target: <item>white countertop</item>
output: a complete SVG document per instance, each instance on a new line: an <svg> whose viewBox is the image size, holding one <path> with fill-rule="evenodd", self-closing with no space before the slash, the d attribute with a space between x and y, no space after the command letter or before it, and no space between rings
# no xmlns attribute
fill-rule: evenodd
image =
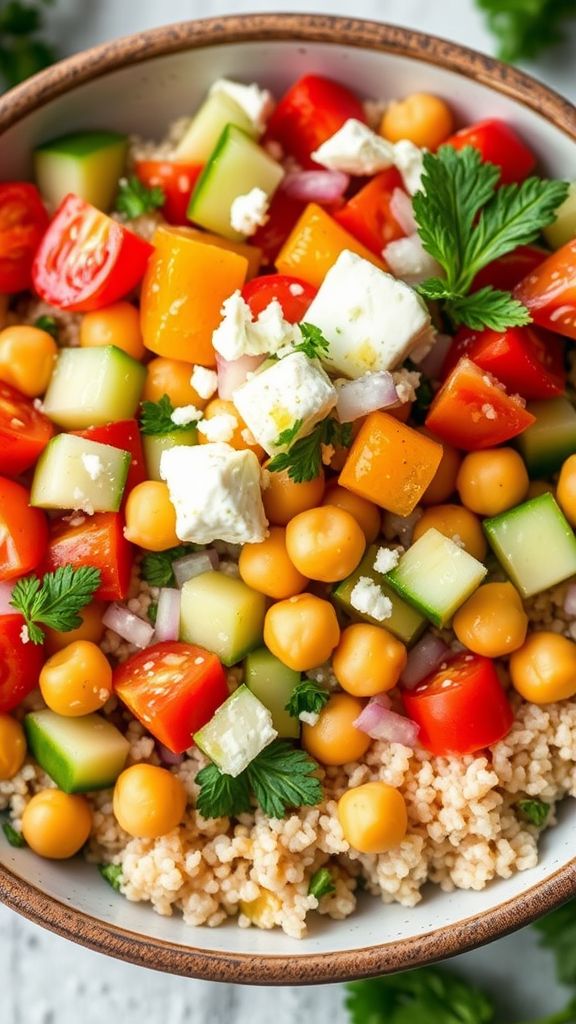
<svg viewBox="0 0 576 1024"><path fill-rule="evenodd" d="M343 992L341 987L268 989L218 985L164 976L99 956L56 937L27 922L0 906L0 1024L79 1024L118 1024L266 1024L273 1013L274 1024L296 1024L329 1020L334 1024L345 1024L347 1017L343 1009ZM274 10L351 14L402 24L450 38L490 52L494 44L471 0L337 0L272 4L263 0L134 0L57 0L55 11L50 10L54 37L68 53L120 35L193 16ZM479 984L485 984L497 1001L501 1021L509 1024L524 1017L533 1018L562 1005L565 997L554 981L551 957L536 950L535 934L529 929L455 960L453 966ZM562 93L576 99L576 78L573 73L576 30L570 44L541 61L534 72Z"/></svg>

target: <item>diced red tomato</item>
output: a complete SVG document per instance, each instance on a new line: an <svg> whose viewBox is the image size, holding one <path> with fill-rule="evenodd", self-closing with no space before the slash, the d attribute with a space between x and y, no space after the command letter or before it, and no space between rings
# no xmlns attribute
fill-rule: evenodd
<svg viewBox="0 0 576 1024"><path fill-rule="evenodd" d="M37 685L44 658L42 645L37 645L29 641L24 644L22 632L25 622L21 614L0 614L0 713L6 713L17 707Z"/></svg>
<svg viewBox="0 0 576 1024"><path fill-rule="evenodd" d="M272 199L268 212L268 218L265 224L257 229L250 239L250 243L262 250L264 265L273 265L278 253L306 206L304 202L289 197L281 190L277 190Z"/></svg>
<svg viewBox="0 0 576 1024"><path fill-rule="evenodd" d="M142 279L149 258L154 250L152 245L77 196L70 194L62 201L51 222L36 253L32 269L33 286L41 299L58 308L79 312L85 312L102 308L127 295Z"/></svg>
<svg viewBox="0 0 576 1024"><path fill-rule="evenodd" d="M517 248L484 267L475 277L470 290L475 291L487 286L506 291L512 291L523 278L528 275L546 259L548 252L534 245L526 245Z"/></svg>
<svg viewBox="0 0 576 1024"><path fill-rule="evenodd" d="M20 484L12 480L0 477L0 581L10 580L28 573L39 565L46 553L48 542L48 528L45 514L38 509L29 506L29 491Z"/></svg>
<svg viewBox="0 0 576 1024"><path fill-rule="evenodd" d="M501 184L523 181L536 167L536 159L534 155L517 134L506 122L494 118L484 120L462 129L446 140L446 144L459 150L467 146L472 146L480 151L483 161L493 163L501 168Z"/></svg>
<svg viewBox="0 0 576 1024"><path fill-rule="evenodd" d="M83 431L74 432L79 436L129 452L131 456L131 461L123 497L124 501L133 488L147 479L141 436L138 423L134 418L110 423L102 426L91 427Z"/></svg>
<svg viewBox="0 0 576 1024"><path fill-rule="evenodd" d="M338 130L348 119L353 118L365 122L366 116L361 102L349 89L337 82L319 75L309 74L298 80L284 95L276 107L268 123L265 139L278 141L286 152L291 154L305 167L317 166L311 159L311 153Z"/></svg>
<svg viewBox="0 0 576 1024"><path fill-rule="evenodd" d="M425 425L438 438L458 448L471 451L495 446L523 432L535 419L525 408L521 398L507 394L502 384L486 371L482 370L466 357L462 357L437 393L429 410Z"/></svg>
<svg viewBox="0 0 576 1024"><path fill-rule="evenodd" d="M33 405L32 401L7 384L0 382L0 473L15 477L33 465L54 434L54 427L50 420Z"/></svg>
<svg viewBox="0 0 576 1024"><path fill-rule="evenodd" d="M576 340L576 238L553 253L523 279L514 290L514 294L528 309L535 323L550 330Z"/></svg>
<svg viewBox="0 0 576 1024"><path fill-rule="evenodd" d="M114 690L136 718L163 744L176 754L182 753L193 744L193 735L211 719L215 711L229 697L226 675L217 656L200 647L177 642L163 642L151 646L134 655L115 669L113 680Z"/></svg>
<svg viewBox="0 0 576 1024"><path fill-rule="evenodd" d="M100 570L102 583L94 595L95 599L112 601L125 599L129 589L133 557L133 548L125 538L123 531L124 521L121 513L108 512L85 516L79 513L71 522L64 520L55 521L52 526L47 555L44 564L44 571L53 571L61 566L71 565L75 568L82 566L92 566Z"/></svg>
<svg viewBox="0 0 576 1024"><path fill-rule="evenodd" d="M463 755L472 753L499 741L510 731L514 718L513 712L499 679L493 661L485 657L463 652L450 660L446 666L429 676L413 690L403 692L402 698L407 715L420 726L419 741L435 755Z"/></svg>
<svg viewBox="0 0 576 1024"><path fill-rule="evenodd" d="M255 318L267 307L272 300L276 299L282 308L285 319L292 323L297 323L305 319L305 315L317 292L316 288L304 281L289 275L272 274L254 278L243 287L242 294Z"/></svg>
<svg viewBox="0 0 576 1024"><path fill-rule="evenodd" d="M31 271L33 259L41 239L48 225L49 219L37 188L32 184L21 182L0 182L0 293L14 293L28 288L31 284Z"/></svg>
<svg viewBox="0 0 576 1024"><path fill-rule="evenodd" d="M163 215L168 222L175 225L185 225L189 224L187 213L190 197L197 180L203 168L201 164L178 163L165 160L140 160L135 163L135 174L148 187L161 187L165 195L165 202L162 208Z"/></svg>
<svg viewBox="0 0 576 1024"><path fill-rule="evenodd" d="M491 372L511 393L518 393L526 400L543 399L556 396L565 392L564 345L554 334L526 326L509 328L502 332L487 330L475 332L463 327L457 334L446 356L442 369L442 377L447 377L464 354L482 369Z"/></svg>
<svg viewBox="0 0 576 1024"><path fill-rule="evenodd" d="M334 218L347 230L375 254L381 256L383 248L390 242L405 236L405 232L398 223L391 212L390 205L394 190L402 187L402 179L397 169L392 167L376 175L339 210L333 214Z"/></svg>

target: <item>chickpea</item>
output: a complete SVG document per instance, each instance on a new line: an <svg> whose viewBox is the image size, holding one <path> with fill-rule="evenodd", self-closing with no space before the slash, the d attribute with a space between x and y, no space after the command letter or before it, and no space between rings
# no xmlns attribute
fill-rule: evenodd
<svg viewBox="0 0 576 1024"><path fill-rule="evenodd" d="M124 531L126 539L149 551L163 551L179 545L180 541L176 533L176 512L170 500L168 487L165 483L157 481L146 481L133 488L127 499L125 511L126 524Z"/></svg>
<svg viewBox="0 0 576 1024"><path fill-rule="evenodd" d="M48 332L32 326L10 326L0 332L0 380L14 387L28 397L33 398L41 396L45 393L52 374L58 350L55 340Z"/></svg>
<svg viewBox="0 0 576 1024"><path fill-rule="evenodd" d="M304 590L308 582L307 578L298 571L290 560L286 549L285 530L281 527L272 527L267 538L263 542L246 544L242 548L239 561L239 571L241 577L247 585L277 600L293 596Z"/></svg>
<svg viewBox="0 0 576 1024"><path fill-rule="evenodd" d="M136 360L142 360L146 351L143 343L140 325L140 317L138 309L128 301L120 301L101 309L86 313L82 319L80 327L80 347L95 347L112 345L122 350Z"/></svg>
<svg viewBox="0 0 576 1024"><path fill-rule="evenodd" d="M467 552L480 561L484 560L487 550L487 545L480 522L477 516L466 508L461 506L450 504L445 504L427 508L417 523L413 532L414 542L431 528L435 528L444 535L462 544Z"/></svg>
<svg viewBox="0 0 576 1024"><path fill-rule="evenodd" d="M462 455L457 449L443 442L443 452L441 460L435 475L422 497L421 502L424 506L437 505L447 501L455 493L457 476L462 460ZM427 436L431 436L428 431L420 429Z"/></svg>
<svg viewBox="0 0 576 1024"><path fill-rule="evenodd" d="M304 593L276 603L271 606L266 614L264 625L264 643L274 655L286 665L296 671L307 671L322 664L329 659L340 638L340 630L334 608L328 601L309 593Z"/></svg>
<svg viewBox="0 0 576 1024"><path fill-rule="evenodd" d="M457 487L460 499L467 508L482 516L494 516L515 506L525 499L529 486L529 477L521 456L514 449L505 447L494 449L487 449L466 454L460 468L457 479Z"/></svg>
<svg viewBox="0 0 576 1024"><path fill-rule="evenodd" d="M362 853L378 854L387 852L400 844L406 835L408 822L405 800L399 791L383 782L375 781L347 790L338 801L338 816L346 841L355 849Z"/></svg>
<svg viewBox="0 0 576 1024"><path fill-rule="evenodd" d="M259 460L263 459L265 455L264 449L258 444L247 429L246 425L240 416L233 402L217 398L209 401L205 408L204 415L204 420L209 420L215 417L224 415L231 416L235 421L236 425L232 436L227 443L236 450L244 450L248 449L254 452ZM200 430L197 435L201 444L210 443L209 438Z"/></svg>
<svg viewBox="0 0 576 1024"><path fill-rule="evenodd" d="M92 601L77 613L82 620L82 625L73 630L64 632L45 627L45 648L49 656L79 640L90 641L95 644L99 644L104 633L104 626L102 622L104 607L102 603L97 601Z"/></svg>
<svg viewBox="0 0 576 1024"><path fill-rule="evenodd" d="M519 594L511 583L489 583L481 585L458 610L454 617L452 626L459 641L470 650L477 654L492 658L502 657L521 647L525 641L528 625L528 619Z"/></svg>
<svg viewBox="0 0 576 1024"><path fill-rule="evenodd" d="M363 708L362 701L346 693L334 693L322 710L315 725L303 724L302 731L302 745L309 754L324 765L340 765L362 759L372 741L368 735L355 727L353 723L359 716Z"/></svg>
<svg viewBox="0 0 576 1024"><path fill-rule="evenodd" d="M357 623L349 626L342 632L339 644L332 657L332 669L342 689L357 697L369 697L392 689L397 683L407 661L407 649L402 643L381 627L366 623Z"/></svg>
<svg viewBox="0 0 576 1024"><path fill-rule="evenodd" d="M302 512L289 522L286 531L286 545L289 557L299 571L309 578L323 582L332 582L344 579L357 567L364 553L366 542L362 528L350 513L338 507L328 505Z"/></svg>
<svg viewBox="0 0 576 1024"><path fill-rule="evenodd" d="M0 714L0 781L7 781L13 778L20 770L25 760L27 748L25 736L22 726L15 718L7 714Z"/></svg>
<svg viewBox="0 0 576 1024"><path fill-rule="evenodd" d="M66 794L56 789L47 789L34 795L25 808L22 819L22 834L29 847L38 855L45 858L58 860L72 857L81 849L88 839L92 828L92 812L86 799L82 796Z"/></svg>
<svg viewBox="0 0 576 1024"><path fill-rule="evenodd" d="M576 526L576 455L571 455L566 459L561 468L557 484L556 497L567 519L572 526Z"/></svg>
<svg viewBox="0 0 576 1024"><path fill-rule="evenodd" d="M119 825L131 836L141 838L158 838L172 831L181 823L186 807L187 797L184 785L176 776L166 769L139 762L124 770L116 781L113 798L113 810Z"/></svg>
<svg viewBox="0 0 576 1024"><path fill-rule="evenodd" d="M40 673L39 684L42 695L49 708L56 713L66 717L77 717L89 714L102 708L112 694L112 668L105 655L97 645L89 641L79 640L70 644L50 657L45 663Z"/></svg>
<svg viewBox="0 0 576 1024"><path fill-rule="evenodd" d="M449 138L454 129L453 115L448 105L437 96L426 93L414 93L403 100L391 102L383 115L380 127L380 134L391 141L396 142L406 139L423 148L434 150Z"/></svg>
<svg viewBox="0 0 576 1024"><path fill-rule="evenodd" d="M285 526L296 516L303 511L316 507L321 503L325 489L325 481L323 471L317 477L305 482L297 483L289 477L286 470L279 472L269 472L266 486L262 493L264 507L267 518L272 524ZM265 469L269 463L265 462L263 468Z"/></svg>
<svg viewBox="0 0 576 1024"><path fill-rule="evenodd" d="M204 409L207 403L207 399L202 399L191 385L190 381L194 368L193 364L163 357L158 357L151 360L146 367L147 375L143 391L142 400L157 402L166 394L175 407L193 404L198 408Z"/></svg>
<svg viewBox="0 0 576 1024"><path fill-rule="evenodd" d="M525 700L538 704L545 704L571 698L576 694L576 643L562 635L546 631L541 631L530 634L522 647L513 653L510 659L509 668L513 686Z"/></svg>
<svg viewBox="0 0 576 1024"><path fill-rule="evenodd" d="M337 507L351 514L361 528L364 533L367 545L372 543L380 532L381 510L377 505L337 484L332 484L327 489L322 504Z"/></svg>

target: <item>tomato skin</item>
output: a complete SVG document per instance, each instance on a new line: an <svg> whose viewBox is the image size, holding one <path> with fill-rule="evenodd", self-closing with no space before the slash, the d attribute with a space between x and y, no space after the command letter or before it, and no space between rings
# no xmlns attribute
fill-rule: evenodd
<svg viewBox="0 0 576 1024"><path fill-rule="evenodd" d="M564 346L557 337L547 332L526 326L513 328L500 332L489 330L474 332L467 328L461 328L447 353L442 369L442 379L449 375L460 358L465 355L481 368L494 375L512 393L517 393L527 400L545 399L563 394L565 390Z"/></svg>
<svg viewBox="0 0 576 1024"><path fill-rule="evenodd" d="M522 403L517 397L507 395L497 381L464 355L459 361L436 395L429 410L425 423L426 428L439 439L462 449L472 451L495 446L519 434L534 422L535 418L527 412Z"/></svg>
<svg viewBox="0 0 576 1024"><path fill-rule="evenodd" d="M0 474L16 476L33 465L55 432L52 422L41 412L35 408L33 402L9 385L0 381Z"/></svg>
<svg viewBox="0 0 576 1024"><path fill-rule="evenodd" d="M534 245L520 246L484 267L478 273L474 279L470 291L476 291L482 287L491 286L496 289L507 291L512 291L521 280L542 264L549 254L546 250Z"/></svg>
<svg viewBox="0 0 576 1024"><path fill-rule="evenodd" d="M274 140L279 142L285 151L292 154L303 167L318 167L311 158L311 153L338 130L348 119L353 118L365 123L366 117L363 107L358 98L343 85L323 76L311 74L304 76L291 86L280 100L270 118L265 135L265 141Z"/></svg>
<svg viewBox="0 0 576 1024"><path fill-rule="evenodd" d="M78 515L79 522L75 525L64 520L58 520L53 523L43 571L53 571L59 567L70 564L75 568L86 565L98 568L101 573L101 583L93 598L111 601L126 599L129 589L133 559L133 549L123 534L124 520L120 513L108 512L86 516Z"/></svg>
<svg viewBox="0 0 576 1024"><path fill-rule="evenodd" d="M390 209L390 204L394 190L403 187L401 176L396 168L392 167L377 174L340 209L333 214L334 219L377 256L381 256L383 248L390 242L405 237L405 233L394 217Z"/></svg>
<svg viewBox="0 0 576 1024"><path fill-rule="evenodd" d="M407 715L420 726L419 741L435 755L443 756L452 754L463 755L475 752L499 741L510 731L514 718L513 712L497 674L494 662L490 659L464 651L451 659L445 667L427 677L414 690L402 692L402 698ZM452 686L442 686L448 680L452 681Z"/></svg>
<svg viewBox="0 0 576 1024"><path fill-rule="evenodd" d="M113 681L114 691L152 735L177 755L193 745L193 734L209 721L218 707L226 700L229 695L225 671L216 655L198 646L173 641L157 643L134 655L114 670Z"/></svg>
<svg viewBox="0 0 576 1024"><path fill-rule="evenodd" d="M535 323L552 331L576 340L576 238L550 255L538 266L531 271L514 289L514 296L527 307Z"/></svg>
<svg viewBox="0 0 576 1024"><path fill-rule="evenodd" d="M274 194L268 212L268 219L264 225L260 226L250 239L250 243L262 250L264 265L273 265L277 255L305 208L306 204L290 197L279 188Z"/></svg>
<svg viewBox="0 0 576 1024"><path fill-rule="evenodd" d="M164 190L165 200L162 210L163 216L171 225L188 225L187 211L192 191L203 168L202 164L179 163L166 160L155 160L151 159L135 161L135 174L146 186L151 187L159 186Z"/></svg>
<svg viewBox="0 0 576 1024"><path fill-rule="evenodd" d="M501 169L500 184L507 184L523 181L533 170L536 165L536 158L512 128L504 121L495 118L486 119L462 129L450 137L445 144L459 150L467 146L471 146L479 150L483 161L493 163Z"/></svg>
<svg viewBox="0 0 576 1024"><path fill-rule="evenodd" d="M34 185L23 182L0 182L0 293L13 293L29 288L32 280L31 271L34 255L48 225L49 219L38 190Z"/></svg>
<svg viewBox="0 0 576 1024"><path fill-rule="evenodd" d="M122 298L134 288L143 277L148 260L154 250L153 246L114 220L73 194L69 194L59 206L38 248L32 268L33 286L39 297L54 307L77 312L86 312L102 308Z"/></svg>
<svg viewBox="0 0 576 1024"><path fill-rule="evenodd" d="M133 488L148 479L146 470L139 424L135 419L129 419L109 423L102 426L91 427L83 431L72 432L81 437L129 452L131 456L131 460L126 484L123 496L123 504Z"/></svg>
<svg viewBox="0 0 576 1024"><path fill-rule="evenodd" d="M40 564L46 552L48 543L48 529L46 517L42 510L30 507L29 502L30 495L27 489L15 481L0 477L0 581L11 580L27 574Z"/></svg>
<svg viewBox="0 0 576 1024"><path fill-rule="evenodd" d="M19 613L0 615L0 713L7 713L17 707L32 691L36 687L41 669L44 661L43 646L30 642L24 643L20 635L26 622Z"/></svg>
<svg viewBox="0 0 576 1024"><path fill-rule="evenodd" d="M255 278L246 284L242 290L242 295L249 306L254 319L267 307L272 300L276 299L282 307L284 318L291 323L298 323L305 319L305 315L317 292L316 288L299 278L281 274L271 274ZM293 295L290 289L294 287L301 293Z"/></svg>

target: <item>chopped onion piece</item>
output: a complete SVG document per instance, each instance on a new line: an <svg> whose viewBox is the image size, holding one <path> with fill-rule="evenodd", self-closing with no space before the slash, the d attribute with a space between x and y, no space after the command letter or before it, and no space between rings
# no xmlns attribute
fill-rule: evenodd
<svg viewBox="0 0 576 1024"><path fill-rule="evenodd" d="M217 570L219 565L219 555L214 549L208 548L202 551L194 552L174 561L172 567L177 586L181 588L186 581L194 577L213 570Z"/></svg>
<svg viewBox="0 0 576 1024"><path fill-rule="evenodd" d="M281 190L292 199L304 202L314 202L320 205L334 202L340 199L348 188L350 181L349 175L341 171L333 170L303 170L287 173L281 185Z"/></svg>
<svg viewBox="0 0 576 1024"><path fill-rule="evenodd" d="M576 617L576 584L572 583L568 587L565 595L563 607L566 614Z"/></svg>
<svg viewBox="0 0 576 1024"><path fill-rule="evenodd" d="M437 333L428 353L420 363L418 368L428 377L433 380L440 380L441 371L447 353L454 339L449 335Z"/></svg>
<svg viewBox="0 0 576 1024"><path fill-rule="evenodd" d="M173 588L162 588L159 593L154 637L155 642L173 641L179 639L180 623L180 615L181 595L180 590Z"/></svg>
<svg viewBox="0 0 576 1024"><path fill-rule="evenodd" d="M106 610L102 619L103 624L128 642L140 648L145 648L150 644L154 631L152 624L139 617L123 605L112 603Z"/></svg>
<svg viewBox="0 0 576 1024"><path fill-rule="evenodd" d="M14 584L13 582L0 582L0 615L18 614L17 610L10 604L10 602L12 595Z"/></svg>
<svg viewBox="0 0 576 1024"><path fill-rule="evenodd" d="M400 678L401 682L405 689L411 690L420 683L423 679L437 668L442 662L447 660L452 654L447 645L433 633L427 632L417 644L409 651L407 664Z"/></svg>
<svg viewBox="0 0 576 1024"><path fill-rule="evenodd" d="M248 374L254 372L266 357L262 355L246 355L234 360L226 360L216 351L216 360L218 380L218 396L224 400L231 400L234 392L246 382Z"/></svg>
<svg viewBox="0 0 576 1024"><path fill-rule="evenodd" d="M185 753L176 754L163 744L156 740L155 746L158 756L163 765L168 767L180 765L185 760Z"/></svg>
<svg viewBox="0 0 576 1024"><path fill-rule="evenodd" d="M381 695L370 700L353 724L357 728L373 738L401 744L408 747L415 747L419 731L419 726L411 720L393 711L386 706Z"/></svg>
<svg viewBox="0 0 576 1024"><path fill-rule="evenodd" d="M395 188L392 194L390 205L390 211L392 215L406 235L412 235L417 233L417 224L414 215L411 197L402 188Z"/></svg>
<svg viewBox="0 0 576 1024"><path fill-rule="evenodd" d="M396 405L399 400L392 374L387 371L378 371L373 373L369 373L353 381L343 381L336 384L338 395L336 409L338 417L341 422L351 422L374 411Z"/></svg>
<svg viewBox="0 0 576 1024"><path fill-rule="evenodd" d="M430 277L442 275L442 269L440 265L424 248L418 234L411 235L391 242L383 249L383 257L394 276L409 284L418 284Z"/></svg>

